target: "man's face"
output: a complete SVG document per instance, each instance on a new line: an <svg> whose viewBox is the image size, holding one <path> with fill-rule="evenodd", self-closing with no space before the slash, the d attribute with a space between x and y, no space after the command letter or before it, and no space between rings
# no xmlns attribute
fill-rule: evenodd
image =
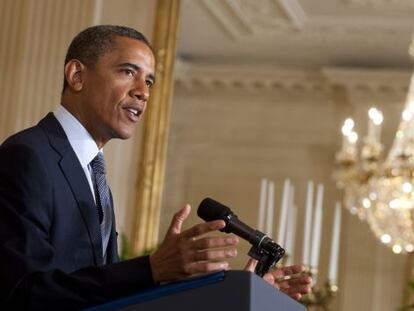
<svg viewBox="0 0 414 311"><path fill-rule="evenodd" d="M81 118L83 124L101 148L109 140L113 138L127 139L132 135L135 125L145 111L147 102L149 98L149 89L154 82L154 70L155 62L153 54L149 47L140 41L125 37L117 37L113 48L100 57L94 66L86 66L83 78L84 83L81 93Z"/></svg>

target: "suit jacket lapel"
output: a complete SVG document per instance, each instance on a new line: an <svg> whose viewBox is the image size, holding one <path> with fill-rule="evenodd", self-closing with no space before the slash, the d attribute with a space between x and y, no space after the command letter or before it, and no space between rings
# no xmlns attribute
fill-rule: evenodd
<svg viewBox="0 0 414 311"><path fill-rule="evenodd" d="M65 176L77 202L79 209L88 231L94 253L95 265L103 265L102 247L102 243L100 231L99 216L93 198L88 181L76 155L71 146L62 127L52 113L49 113L46 117L39 122L39 124L47 133L51 145L62 157L59 164Z"/></svg>

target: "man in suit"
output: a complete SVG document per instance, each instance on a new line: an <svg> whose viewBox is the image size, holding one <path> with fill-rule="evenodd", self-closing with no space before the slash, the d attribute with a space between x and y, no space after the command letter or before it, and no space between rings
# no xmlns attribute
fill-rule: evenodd
<svg viewBox="0 0 414 311"><path fill-rule="evenodd" d="M106 182L102 147L113 138L128 139L145 110L152 86L155 81L154 71L155 63L153 52L146 38L140 33L130 28L117 26L95 26L87 29L78 34L71 43L66 56L64 70L64 85L60 106L34 126L10 137L0 146L0 306L16 309L48 310L79 309L152 287L158 283L176 280L199 273L228 269L227 258L236 256L238 239L234 237L210 237L203 234L224 228L224 221L201 223L185 231L181 231L182 224L191 211L188 205L177 212L172 221L166 237L159 248L151 255L118 262L116 236L112 197ZM277 282L278 277L302 272L302 266L294 266L268 274L266 280L296 298L308 291L309 277ZM249 270L253 269L255 263L249 263Z"/></svg>

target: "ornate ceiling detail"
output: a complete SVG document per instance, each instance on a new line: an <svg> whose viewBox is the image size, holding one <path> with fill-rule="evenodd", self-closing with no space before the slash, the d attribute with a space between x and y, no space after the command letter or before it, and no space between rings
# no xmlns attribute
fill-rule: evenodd
<svg viewBox="0 0 414 311"><path fill-rule="evenodd" d="M304 11L297 0L257 0L253 1L249 0L203 0L202 2L207 9L211 12L226 29L228 33L235 37L240 37L248 34L271 33L277 29L281 31L302 29L305 23L306 15Z"/></svg>
<svg viewBox="0 0 414 311"><path fill-rule="evenodd" d="M267 29L271 30L276 27L287 28L295 28L299 29L303 27L306 18L305 13L302 8L296 0L258 0L254 1L248 0L227 0L228 4L234 10L245 25L254 33Z"/></svg>
<svg viewBox="0 0 414 311"><path fill-rule="evenodd" d="M243 90L259 92L267 90L282 91L307 92L329 92L338 88L342 88L348 91L362 93L399 93L406 94L411 72L407 71L355 69L331 68L325 68L321 70L310 71L306 70L296 70L264 67L258 68L259 67L240 66L210 65L193 64L188 62L180 61L176 63L175 77L176 83L188 91L204 89L216 90L215 89Z"/></svg>
<svg viewBox="0 0 414 311"><path fill-rule="evenodd" d="M339 15L334 17L313 15L311 16L306 13L297 0L202 0L201 2L204 6L214 17L228 34L233 38L240 39L256 36L280 35L289 36L301 34L321 36L332 35L348 35L360 37L364 37L369 41L373 40L373 32L382 36L387 35L400 34L402 27L411 33L414 23L411 18L400 18L396 24L396 19L390 20L379 19L374 17L363 16L350 19L349 16L341 16ZM399 4L403 6L407 6L414 7L414 0L342 0L354 5L372 5ZM393 40L392 35L389 40Z"/></svg>

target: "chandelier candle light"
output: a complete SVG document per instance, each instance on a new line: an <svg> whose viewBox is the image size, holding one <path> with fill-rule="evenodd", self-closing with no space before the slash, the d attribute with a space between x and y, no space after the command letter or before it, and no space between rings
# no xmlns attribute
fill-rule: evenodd
<svg viewBox="0 0 414 311"><path fill-rule="evenodd" d="M342 130L343 138L342 149L336 154L336 161L337 167L334 174L338 188L344 189L344 205L352 214L356 215L362 220L367 222L373 232L382 243L390 247L395 254L414 252L414 216L413 212L414 204L414 117L414 79L412 76L404 111L402 112L400 124L395 136L393 144L386 158L382 159L383 146L380 141L383 118L382 112L375 108L368 109L368 131L367 136L364 140L360 155L358 156L355 138L357 134L353 135L354 122L350 119L345 120Z"/></svg>

